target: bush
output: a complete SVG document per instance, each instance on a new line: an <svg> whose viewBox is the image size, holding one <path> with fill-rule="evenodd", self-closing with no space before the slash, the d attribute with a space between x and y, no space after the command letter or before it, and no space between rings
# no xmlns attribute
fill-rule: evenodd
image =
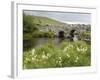
<svg viewBox="0 0 100 80"><path fill-rule="evenodd" d="M81 40L90 39L91 39L91 32L87 32L89 31L85 32L81 32L80 35Z"/></svg>
<svg viewBox="0 0 100 80"><path fill-rule="evenodd" d="M55 33L50 31L51 32L46 32L44 33L44 37L53 38L55 37Z"/></svg>
<svg viewBox="0 0 100 80"><path fill-rule="evenodd" d="M50 38L54 38L55 37L55 33L53 32L45 32L37 31L32 33L33 38L43 38L41 37Z"/></svg>

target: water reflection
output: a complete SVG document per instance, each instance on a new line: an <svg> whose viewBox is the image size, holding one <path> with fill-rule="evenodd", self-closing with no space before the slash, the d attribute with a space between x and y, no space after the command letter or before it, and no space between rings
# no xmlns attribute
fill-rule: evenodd
<svg viewBox="0 0 100 80"><path fill-rule="evenodd" d="M48 43L52 43L56 46L57 45L58 47L59 43L60 43L65 39L62 38L34 38L31 40L24 40L23 43L24 51L27 50L34 48L40 47Z"/></svg>

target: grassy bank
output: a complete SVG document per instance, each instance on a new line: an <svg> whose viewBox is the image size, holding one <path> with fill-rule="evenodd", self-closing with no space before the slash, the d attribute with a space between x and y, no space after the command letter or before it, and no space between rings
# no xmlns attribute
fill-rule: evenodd
<svg viewBox="0 0 100 80"><path fill-rule="evenodd" d="M81 66L90 66L91 61L90 57L91 59L91 53L90 55L91 51L90 53L91 50L90 45L89 45L82 41L74 42L64 42L64 41L61 43L57 46L56 46L51 42L52 43L48 43L44 45L41 47L39 47L35 49L33 49L29 51L26 51L22 54L24 55L23 60L23 68L26 69L42 68L49 68L64 67L73 67L78 66L76 67Z"/></svg>

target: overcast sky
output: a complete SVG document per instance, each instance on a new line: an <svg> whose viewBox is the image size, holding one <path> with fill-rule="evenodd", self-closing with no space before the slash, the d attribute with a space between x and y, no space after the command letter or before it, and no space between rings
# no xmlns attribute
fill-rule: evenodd
<svg viewBox="0 0 100 80"><path fill-rule="evenodd" d="M30 15L39 16L48 17L62 22L69 23L78 23L91 24L91 14L85 13L79 13L65 12L55 12L41 11L32 11L24 10L24 14Z"/></svg>

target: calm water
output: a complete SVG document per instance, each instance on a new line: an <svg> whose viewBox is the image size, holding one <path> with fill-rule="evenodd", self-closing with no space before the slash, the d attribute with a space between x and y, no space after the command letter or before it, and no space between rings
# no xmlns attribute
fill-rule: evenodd
<svg viewBox="0 0 100 80"><path fill-rule="evenodd" d="M48 43L51 43L52 41L53 44L58 46L61 41L62 43L63 39L55 38L33 38L32 40L24 41L23 45L24 43L24 51L27 47L27 49L30 48L35 48L40 47Z"/></svg>
<svg viewBox="0 0 100 80"><path fill-rule="evenodd" d="M33 40L35 43L33 45L34 48L40 47L48 43L52 43L51 42L56 45L58 45L60 43L60 39L58 38L34 38Z"/></svg>

